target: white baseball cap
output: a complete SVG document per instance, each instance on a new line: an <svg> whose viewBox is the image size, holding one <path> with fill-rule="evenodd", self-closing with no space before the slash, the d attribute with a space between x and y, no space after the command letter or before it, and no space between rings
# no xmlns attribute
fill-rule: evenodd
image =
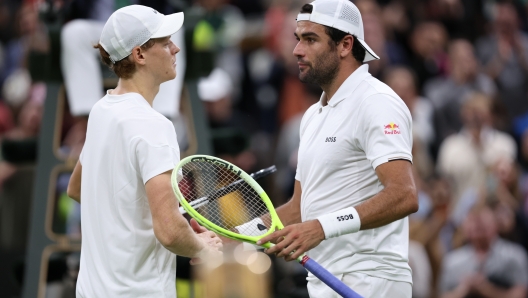
<svg viewBox="0 0 528 298"><path fill-rule="evenodd" d="M302 21L308 21L334 28L355 36L362 46L367 51L363 62L380 59L368 45L364 40L364 29L361 15L357 7L353 3L348 0L317 0L309 4L313 7L312 13L299 13L297 17L297 22Z"/></svg>
<svg viewBox="0 0 528 298"><path fill-rule="evenodd" d="M164 15L149 7L140 5L130 5L117 10L110 17L107 21L103 29L100 40L100 44L110 56L110 58L114 63L121 60L130 55L134 47L143 45L150 39L170 36L177 32L183 25L184 17L182 12L168 15Z"/></svg>

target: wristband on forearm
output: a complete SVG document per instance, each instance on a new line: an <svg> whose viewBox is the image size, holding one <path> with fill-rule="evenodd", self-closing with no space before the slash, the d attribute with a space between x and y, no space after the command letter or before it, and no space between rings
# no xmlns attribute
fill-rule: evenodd
<svg viewBox="0 0 528 298"><path fill-rule="evenodd" d="M346 234L358 232L361 226L361 222L358 213L354 207L350 207L331 213L327 214L317 217L324 231L325 235L325 239L336 237Z"/></svg>

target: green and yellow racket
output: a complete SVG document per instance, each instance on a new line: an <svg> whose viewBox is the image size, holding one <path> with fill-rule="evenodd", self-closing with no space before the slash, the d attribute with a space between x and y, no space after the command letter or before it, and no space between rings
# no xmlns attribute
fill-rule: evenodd
<svg viewBox="0 0 528 298"><path fill-rule="evenodd" d="M171 180L173 189L184 210L200 224L210 230L225 237L254 244L260 239L269 234L284 227L280 220L270 199L261 187L252 177L236 166L219 158L203 155L194 155L185 158L173 169ZM316 262L304 254L297 259L302 265L343 297L359 298L362 297L348 287ZM268 242L261 246L268 248L274 244ZM203 200L207 200L208 204L202 204ZM224 191L229 188L229 192Z"/></svg>

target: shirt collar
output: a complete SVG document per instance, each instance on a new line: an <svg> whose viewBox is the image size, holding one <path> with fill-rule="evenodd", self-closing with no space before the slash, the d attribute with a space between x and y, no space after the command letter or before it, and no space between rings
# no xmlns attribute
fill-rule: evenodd
<svg viewBox="0 0 528 298"><path fill-rule="evenodd" d="M343 82L334 95L328 102L328 106L334 107L340 102L349 96L362 81L371 76L368 71L369 67L368 64L363 64L358 68ZM320 98L319 105L321 105L326 96L326 92L323 92Z"/></svg>

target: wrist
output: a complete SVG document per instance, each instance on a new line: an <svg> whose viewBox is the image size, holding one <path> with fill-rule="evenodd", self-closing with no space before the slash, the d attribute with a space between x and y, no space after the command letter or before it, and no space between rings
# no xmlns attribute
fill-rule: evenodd
<svg viewBox="0 0 528 298"><path fill-rule="evenodd" d="M358 214L357 210L353 207L350 207L334 212L320 216L317 219L320 223L323 229L325 235L325 239L336 237L346 234L358 232L361 226L361 221Z"/></svg>

